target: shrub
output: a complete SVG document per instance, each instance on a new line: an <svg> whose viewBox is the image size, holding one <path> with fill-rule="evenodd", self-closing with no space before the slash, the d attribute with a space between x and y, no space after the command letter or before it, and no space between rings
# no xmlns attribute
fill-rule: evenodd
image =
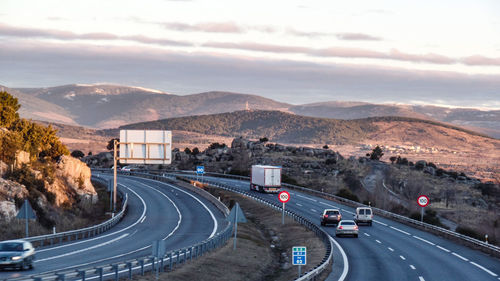
<svg viewBox="0 0 500 281"><path fill-rule="evenodd" d="M282 174L282 182L289 184L296 185L299 183L293 178L292 178L285 174Z"/></svg>
<svg viewBox="0 0 500 281"><path fill-rule="evenodd" d="M270 140L266 137L262 137L264 138L260 138L259 141L262 142L267 142Z"/></svg>
<svg viewBox="0 0 500 281"><path fill-rule="evenodd" d="M439 218L438 216L437 218L437 212L431 209L426 209L425 212L423 219L423 222L441 227L446 228L448 228L442 224ZM410 218L420 221L421 217L421 213L417 212L415 212L410 215Z"/></svg>
<svg viewBox="0 0 500 281"><path fill-rule="evenodd" d="M472 229L461 225L459 225L456 229L455 231L458 233L474 238L479 240L483 240L484 239L483 235Z"/></svg>
<svg viewBox="0 0 500 281"><path fill-rule="evenodd" d="M79 150L76 150L72 151L70 155L75 158L81 158L85 156L83 152Z"/></svg>
<svg viewBox="0 0 500 281"><path fill-rule="evenodd" d="M323 149L329 149L329 146L325 144L323 147Z"/></svg>
<svg viewBox="0 0 500 281"><path fill-rule="evenodd" d="M340 189L336 195L353 201L359 202L359 198L349 190L344 188L342 189Z"/></svg>

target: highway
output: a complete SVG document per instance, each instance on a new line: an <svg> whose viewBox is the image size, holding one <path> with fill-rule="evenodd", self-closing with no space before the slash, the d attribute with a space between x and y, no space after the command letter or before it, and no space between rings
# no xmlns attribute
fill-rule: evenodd
<svg viewBox="0 0 500 281"><path fill-rule="evenodd" d="M340 247L334 248L334 262L333 271L327 280L348 280L352 281L377 280L389 280L400 281L405 280L428 281L445 281L500 280L500 260L437 236L385 218L375 216L373 226L360 225L359 238L344 237L336 239L334 226L321 227L328 232ZM291 190L284 189L291 193L291 199L286 205L286 210L291 210L303 216L320 225L320 218L324 208L339 208L344 219L352 219L355 209L335 202ZM245 181L208 177L204 178L249 191L249 183ZM256 196L279 203L278 199L276 194L266 194L254 192ZM345 257L341 253L345 251Z"/></svg>
<svg viewBox="0 0 500 281"><path fill-rule="evenodd" d="M36 259L34 269L26 271L14 271L8 270L0 272L0 279L14 278L47 272L58 271L70 268L80 268L105 265L115 262L151 255L151 241L162 239L166 241L167 252L189 246L213 236L227 226L227 221L222 213L206 199L195 195L173 185L142 178L119 175L118 180L118 188L129 196L128 211L123 220L110 230L98 236L87 239L74 241L50 247L37 249ZM113 175L101 174L101 177L108 178Z"/></svg>

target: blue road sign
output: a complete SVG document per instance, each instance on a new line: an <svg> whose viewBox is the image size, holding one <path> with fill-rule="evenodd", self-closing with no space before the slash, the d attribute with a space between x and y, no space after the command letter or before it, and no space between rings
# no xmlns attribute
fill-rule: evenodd
<svg viewBox="0 0 500 281"><path fill-rule="evenodd" d="M204 166L197 166L196 169L196 173L199 174L204 174Z"/></svg>
<svg viewBox="0 0 500 281"><path fill-rule="evenodd" d="M307 263L307 258L306 260L307 252L307 248L304 246L297 246L292 248L292 254L293 260L292 258L293 263L291 264L296 265L306 265Z"/></svg>

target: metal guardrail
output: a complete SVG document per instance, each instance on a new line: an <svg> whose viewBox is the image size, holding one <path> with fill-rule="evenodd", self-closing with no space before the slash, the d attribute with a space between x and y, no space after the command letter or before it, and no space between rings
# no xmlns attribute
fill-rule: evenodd
<svg viewBox="0 0 500 281"><path fill-rule="evenodd" d="M328 234L314 223L307 219L289 210L285 210L285 213L296 221L305 226L312 231L319 237L323 240L327 248L325 255L321 263L295 280L316 280L316 277L322 273L329 265L333 258L333 244ZM205 179L204 178L203 182L226 190L238 193L251 198L272 208L281 211L282 209L281 205L277 203L268 201L260 198L256 196L252 193L217 182ZM194 179L196 178L189 175L185 178Z"/></svg>
<svg viewBox="0 0 500 281"><path fill-rule="evenodd" d="M467 244L485 252L500 257L500 247L496 246L474 238L440 227L430 224L422 222L397 214L379 208L371 207L373 209L374 213L412 226L416 226L424 230L431 231L449 238L454 238L467 243ZM283 183L282 186L292 189L301 191L317 195L317 196L330 198L347 204L351 206L358 207L362 206L364 207L368 207L367 205L338 196L304 187ZM249 177L216 173L204 173L207 175L232 179L245 180L249 181ZM192 171L175 171L175 173L179 173L192 174L196 172Z"/></svg>
<svg viewBox="0 0 500 281"><path fill-rule="evenodd" d="M224 245L232 237L233 229L232 224L228 223L224 229L212 237L188 247L168 252L162 258L155 258L151 256L145 256L138 258L130 259L104 266L100 266L63 270L45 273L41 275L34 275L27 277L16 278L11 280L33 280L37 281L54 280L85 280L92 277L102 281L110 279L117 280L124 277L131 279L134 273L138 273L142 275L147 271L152 270L164 271L166 267L171 270L175 267L204 255L208 252ZM153 179L165 182L169 181L170 178L151 174L130 172L121 172L124 174ZM108 170L96 170L94 171L112 172Z"/></svg>
<svg viewBox="0 0 500 281"><path fill-rule="evenodd" d="M73 230L51 234L36 236L22 239L29 241L36 247L41 247L66 242L92 237L102 233L110 229L115 225L121 220L125 213L128 201L128 194L125 194L125 199L122 205L121 211L108 220L100 224L80 229ZM92 176L92 180L97 181L103 184L107 184L107 182L102 179L98 177ZM122 195L123 199L123 193L119 193Z"/></svg>

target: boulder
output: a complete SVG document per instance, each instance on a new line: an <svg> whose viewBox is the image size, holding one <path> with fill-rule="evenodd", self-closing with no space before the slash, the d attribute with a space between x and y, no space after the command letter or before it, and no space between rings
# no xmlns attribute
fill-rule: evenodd
<svg viewBox="0 0 500 281"><path fill-rule="evenodd" d="M436 175L436 169L430 166L428 166L424 168L423 172L429 174L434 175L432 176Z"/></svg>

